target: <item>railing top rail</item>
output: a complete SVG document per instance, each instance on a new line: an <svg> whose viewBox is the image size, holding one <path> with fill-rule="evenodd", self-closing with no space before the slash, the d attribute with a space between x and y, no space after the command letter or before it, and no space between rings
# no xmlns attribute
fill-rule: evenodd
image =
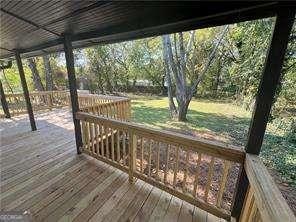
<svg viewBox="0 0 296 222"><path fill-rule="evenodd" d="M78 96L82 98L93 98L106 99L115 101L128 100L128 98L126 97L112 96L97 94L91 94L80 92L78 92ZM30 95L41 95L53 93L69 93L69 91L67 90L54 90L52 91L36 91L30 92ZM10 93L6 94L6 97L21 96L23 96L23 93Z"/></svg>
<svg viewBox="0 0 296 222"><path fill-rule="evenodd" d="M53 91L35 91L28 93L31 95L47 94L52 93L67 93L70 91L66 90L55 90ZM6 98L8 95L8 97L17 96L23 96L23 93L10 93L6 94Z"/></svg>
<svg viewBox="0 0 296 222"><path fill-rule="evenodd" d="M128 100L130 99L126 97L112 96L97 94L90 94L82 93L78 93L79 98L80 97L91 98L98 98L103 99L116 100L120 101L121 100Z"/></svg>
<svg viewBox="0 0 296 222"><path fill-rule="evenodd" d="M289 222L296 221L296 219L292 211L289 207L287 203L281 193L276 184L273 180L264 164L258 156L250 154L246 154L245 165L245 169L251 186L254 191L255 200L263 221L275 222L282 221Z"/></svg>
<svg viewBox="0 0 296 222"><path fill-rule="evenodd" d="M151 128L137 124L129 122L123 122L116 120L106 118L82 112L76 113L76 118L81 120L95 122L101 122L106 125L111 124L119 128L127 130L132 130L138 134L138 135L148 137L172 144L199 152L212 155L216 157L240 163L243 163L245 156L245 152L241 148L233 146L227 145L222 145L212 141L202 140L204 139L198 139L194 137L162 130Z"/></svg>

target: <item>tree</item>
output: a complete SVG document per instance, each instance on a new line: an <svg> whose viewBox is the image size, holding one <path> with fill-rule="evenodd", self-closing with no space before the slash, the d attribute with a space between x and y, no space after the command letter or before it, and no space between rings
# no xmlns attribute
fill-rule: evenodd
<svg viewBox="0 0 296 222"><path fill-rule="evenodd" d="M50 91L54 89L52 74L52 71L50 61L50 56L48 55L43 55L43 60L44 66L45 78L46 86L46 90Z"/></svg>
<svg viewBox="0 0 296 222"><path fill-rule="evenodd" d="M186 50L184 44L185 46L184 36L182 32L173 35L174 40L173 44L169 35L165 35L162 39L163 41L164 59L166 66L168 89L172 90L172 85L171 76L173 76L176 90L177 112L177 116L179 121L185 121L187 120L186 116L188 111L189 104L193 96L196 94L198 85L201 83L204 77L212 63L214 59L219 46L221 43L228 29L228 26L226 26L221 33L219 38L217 41L201 71L198 73L196 73L196 65L193 61L193 65L188 62L189 58L189 54L193 47L194 42L195 38L195 31L191 31ZM172 97L172 93L169 94L170 107L170 111L171 115L176 112L175 109L174 101ZM187 75L194 74L195 76L193 80L188 85ZM196 51L191 54L195 55ZM195 58L192 59L195 61Z"/></svg>
<svg viewBox="0 0 296 222"><path fill-rule="evenodd" d="M32 75L33 82L34 88L35 89L39 91L44 91L44 87L42 83L41 78L39 74L39 72L37 68L36 60L33 58L29 58L28 60L27 58L28 65L31 71Z"/></svg>

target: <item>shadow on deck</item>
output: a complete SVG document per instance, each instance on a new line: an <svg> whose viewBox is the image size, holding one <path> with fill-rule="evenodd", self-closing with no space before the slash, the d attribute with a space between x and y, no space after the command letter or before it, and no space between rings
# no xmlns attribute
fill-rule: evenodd
<svg viewBox="0 0 296 222"><path fill-rule="evenodd" d="M167 221L225 221L140 180L132 185L128 182L128 175L110 166L83 154L78 156L76 152L72 119L70 111L58 109L51 112L36 114L38 131L34 132L30 131L29 123L26 115L16 117L11 120L1 120L1 191L0 202L2 211L18 210L23 211L29 211L35 221Z"/></svg>

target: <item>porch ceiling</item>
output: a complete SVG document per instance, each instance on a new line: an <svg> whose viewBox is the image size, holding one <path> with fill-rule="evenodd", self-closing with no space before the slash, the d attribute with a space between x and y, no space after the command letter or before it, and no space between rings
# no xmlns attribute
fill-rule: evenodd
<svg viewBox="0 0 296 222"><path fill-rule="evenodd" d="M160 1L156 2L150 1L135 2L123 1L109 2L111 1L62 1L58 0L28 1L1 0L0 21L0 59L12 57L14 55L13 50L18 49L24 58L62 50L63 33L68 33L72 34L73 48L79 48L101 43L108 43L134 39L174 32L238 22L272 16L282 7L289 7L295 3L261 2L170 2Z"/></svg>

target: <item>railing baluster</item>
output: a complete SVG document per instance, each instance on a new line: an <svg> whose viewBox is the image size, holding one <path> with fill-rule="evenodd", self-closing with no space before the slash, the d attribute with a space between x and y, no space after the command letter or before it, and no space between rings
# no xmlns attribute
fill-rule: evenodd
<svg viewBox="0 0 296 222"><path fill-rule="evenodd" d="M109 104L106 104L106 110L107 118L111 117L110 114L109 108Z"/></svg>
<svg viewBox="0 0 296 222"><path fill-rule="evenodd" d="M102 123L100 126L100 132L101 146L101 154L104 158L105 157L104 150L104 140L103 135L104 137L104 131L103 133L104 127Z"/></svg>
<svg viewBox="0 0 296 222"><path fill-rule="evenodd" d="M86 147L86 141L87 143L86 136L86 122L85 121L81 121L82 127L82 138L83 144L82 149L85 149Z"/></svg>
<svg viewBox="0 0 296 222"><path fill-rule="evenodd" d="M104 126L105 131L105 135L106 145L106 156L109 160L110 156L109 143L109 126L107 125Z"/></svg>
<svg viewBox="0 0 296 222"><path fill-rule="evenodd" d="M116 119L119 120L120 119L119 116L119 111L118 102L116 102Z"/></svg>
<svg viewBox="0 0 296 222"><path fill-rule="evenodd" d="M114 132L112 128L110 128L111 130L111 153L112 161L114 161Z"/></svg>
<svg viewBox="0 0 296 222"><path fill-rule="evenodd" d="M182 190L184 194L186 191L186 184L188 172L188 168L189 160L190 152L188 149L186 152L186 156L185 169L183 181L183 183Z"/></svg>
<svg viewBox="0 0 296 222"><path fill-rule="evenodd" d="M157 146L156 159L156 180L160 179L159 178L159 168L160 154L160 142L157 142Z"/></svg>
<svg viewBox="0 0 296 222"><path fill-rule="evenodd" d="M112 106L113 118L116 119L116 104L114 103L112 103Z"/></svg>
<svg viewBox="0 0 296 222"><path fill-rule="evenodd" d="M143 172L143 160L144 156L143 141L143 137L141 137L140 144L140 155L141 153L140 160L140 168L142 174Z"/></svg>
<svg viewBox="0 0 296 222"><path fill-rule="evenodd" d="M170 146L172 145L168 144L166 147L166 161L165 165L166 163L165 167L164 178L164 182L166 185L167 181L168 168L169 162L169 156Z"/></svg>
<svg viewBox="0 0 296 222"><path fill-rule="evenodd" d="M123 164L126 165L126 132L125 131L121 132L123 133L123 140L122 138L123 146Z"/></svg>
<svg viewBox="0 0 296 222"><path fill-rule="evenodd" d="M116 139L117 143L116 141L117 147L117 161L119 164L120 160L120 142L119 133L120 133L118 129L117 128L116 135Z"/></svg>
<svg viewBox="0 0 296 222"><path fill-rule="evenodd" d="M149 143L148 158L148 175L150 178L151 174L151 159L152 147L152 143L151 139L149 139Z"/></svg>
<svg viewBox="0 0 296 222"><path fill-rule="evenodd" d="M193 196L196 197L198 183L198 179L199 171L201 160L201 153L198 153L197 167L197 171L195 175L194 183Z"/></svg>
<svg viewBox="0 0 296 222"><path fill-rule="evenodd" d="M99 155L99 141L98 128L98 124L96 123L94 123L95 135L95 151L96 155Z"/></svg>
<svg viewBox="0 0 296 222"><path fill-rule="evenodd" d="M89 127L90 139L91 148L90 149L91 153L95 154L94 153L94 142L93 127L93 123L89 123Z"/></svg>
<svg viewBox="0 0 296 222"><path fill-rule="evenodd" d="M90 147L90 135L89 124L91 123L87 122L87 129L86 127L87 132L86 130L87 134L86 132L87 138L87 150L90 151L91 150Z"/></svg>
<svg viewBox="0 0 296 222"><path fill-rule="evenodd" d="M223 164L224 166L222 178L219 186L219 191L217 199L217 203L216 205L217 207L221 207L222 199L222 198L226 184L227 176L228 176L228 172L230 167L230 163L229 161L223 160Z"/></svg>
<svg viewBox="0 0 296 222"><path fill-rule="evenodd" d="M135 134L130 130L129 131L129 151L130 155L129 160L130 158L129 171L129 181L130 183L134 183L135 182L135 178L134 178L133 174L136 169L136 156L137 142L137 138Z"/></svg>
<svg viewBox="0 0 296 222"><path fill-rule="evenodd" d="M211 185L213 174L214 160L216 159L213 157L211 157L211 159L208 173L207 178L207 182L204 198L207 203L208 197L208 196Z"/></svg>
<svg viewBox="0 0 296 222"><path fill-rule="evenodd" d="M121 116L121 120L124 120L123 109L122 102L120 102L120 108Z"/></svg>
<svg viewBox="0 0 296 222"><path fill-rule="evenodd" d="M173 185L174 189L176 187L177 175L178 171L179 157L179 146L177 146L175 152L175 162L176 160L175 165L174 172Z"/></svg>

